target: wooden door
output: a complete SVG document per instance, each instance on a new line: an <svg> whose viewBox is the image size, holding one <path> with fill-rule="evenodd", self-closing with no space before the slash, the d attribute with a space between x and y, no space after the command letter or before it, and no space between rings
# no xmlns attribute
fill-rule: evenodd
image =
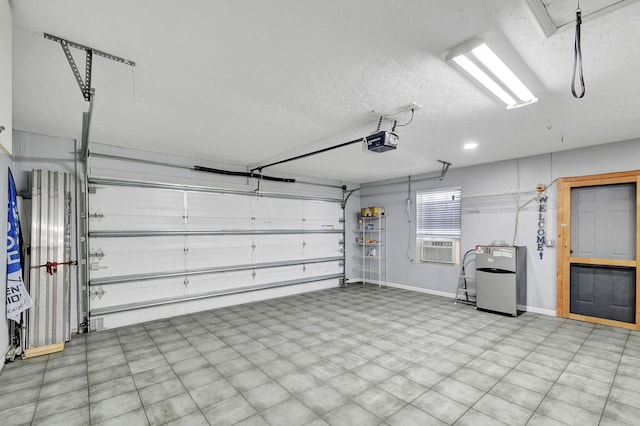
<svg viewBox="0 0 640 426"><path fill-rule="evenodd" d="M557 316L640 330L640 274L637 267L640 248L638 226L640 219L640 171L560 179L558 185L558 293Z"/></svg>

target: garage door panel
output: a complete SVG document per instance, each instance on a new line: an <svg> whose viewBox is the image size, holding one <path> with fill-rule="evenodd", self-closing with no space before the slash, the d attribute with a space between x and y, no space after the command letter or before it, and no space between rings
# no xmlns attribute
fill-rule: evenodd
<svg viewBox="0 0 640 426"><path fill-rule="evenodd" d="M300 279L304 277L303 265L295 265L293 266L268 268L256 270L256 275L252 283L256 285L261 285L275 282L279 282Z"/></svg>
<svg viewBox="0 0 640 426"><path fill-rule="evenodd" d="M294 294L298 294L307 291L305 284L299 284L295 285L282 287L271 288L258 291L254 293L253 301L258 301L276 298L289 296Z"/></svg>
<svg viewBox="0 0 640 426"><path fill-rule="evenodd" d="M333 274L337 274L342 272L342 266L340 261L336 261L334 262L325 262L321 263L309 264L305 265L306 269L304 275L306 277L313 277L317 276Z"/></svg>
<svg viewBox="0 0 640 426"><path fill-rule="evenodd" d="M339 279L330 279L332 280L327 280L312 282L304 284L305 288L305 291L314 291L331 288L336 287L340 285Z"/></svg>
<svg viewBox="0 0 640 426"><path fill-rule="evenodd" d="M184 306L185 313L193 313L235 305L254 302L254 298L253 294L249 292L245 293L241 293L214 297L186 302Z"/></svg>
<svg viewBox="0 0 640 426"><path fill-rule="evenodd" d="M342 239L342 234L307 234L303 237L305 242L303 255L304 259L310 259L324 257L342 256L342 252L341 250L343 246L339 243Z"/></svg>
<svg viewBox="0 0 640 426"><path fill-rule="evenodd" d="M156 189L124 187L106 187L102 188L98 188L94 194L90 194L90 207L105 214L116 214L126 216L172 216L177 215L181 217L184 211L184 197L183 193L179 191Z"/></svg>
<svg viewBox="0 0 640 426"><path fill-rule="evenodd" d="M342 230L342 223L338 220L313 220L305 219L303 227L304 230Z"/></svg>
<svg viewBox="0 0 640 426"><path fill-rule="evenodd" d="M185 290L187 296L196 296L216 292L228 290L230 291L238 288L252 285L253 278L250 270L234 271L222 273L211 274L191 276L188 279L189 282Z"/></svg>
<svg viewBox="0 0 640 426"><path fill-rule="evenodd" d="M302 200L288 199L281 199L269 197L256 197L254 200L253 210L255 218L253 228L256 229L302 229L303 225L302 216Z"/></svg>
<svg viewBox="0 0 640 426"><path fill-rule="evenodd" d="M91 231L138 230L171 229L171 230L184 229L184 202L183 193L176 191L123 187L102 187L97 189L95 194L89 194L90 214L90 227Z"/></svg>
<svg viewBox="0 0 640 426"><path fill-rule="evenodd" d="M118 276L183 270L185 266L184 257L184 236L172 236L170 237L142 237L110 238L90 238L90 252L98 255L91 257L91 263L97 265L97 269L91 269L91 279Z"/></svg>
<svg viewBox="0 0 640 426"><path fill-rule="evenodd" d="M189 236L187 240L188 251L186 264L188 269L196 269L210 267L218 267L226 265L240 265L252 263L253 249L252 250L253 240L251 236L235 235L229 235L225 236Z"/></svg>
<svg viewBox="0 0 640 426"><path fill-rule="evenodd" d="M251 229L253 225L252 216L252 205L253 201L251 197L231 194L201 193L197 193L189 192L187 196L188 216L188 229L193 230L242 230Z"/></svg>
<svg viewBox="0 0 640 426"><path fill-rule="evenodd" d="M297 235L255 235L253 238L255 249L253 255L253 263L259 263L281 261L285 261L301 259L303 255L303 236L299 234Z"/></svg>
<svg viewBox="0 0 640 426"><path fill-rule="evenodd" d="M303 200L304 229L315 230L339 230L343 228L341 220L342 220L343 213L340 204L328 202L308 200Z"/></svg>
<svg viewBox="0 0 640 426"><path fill-rule="evenodd" d="M223 231L236 230L250 230L254 225L251 218L235 217L218 217L214 218L196 217L189 216L187 223L187 229L196 231L201 230Z"/></svg>
<svg viewBox="0 0 640 426"><path fill-rule="evenodd" d="M177 277L173 278L156 279L133 282L120 283L98 286L92 286L92 290L103 289L104 293L101 298L93 298L91 306L92 310L114 307L126 304L150 302L168 298L182 298L185 294L184 277Z"/></svg>
<svg viewBox="0 0 640 426"><path fill-rule="evenodd" d="M90 217L90 229L93 231L120 231L124 230L129 231L152 231L160 229L175 231L179 231L184 230L185 226L183 217L137 216L112 215L101 217Z"/></svg>
<svg viewBox="0 0 640 426"><path fill-rule="evenodd" d="M275 230L294 229L299 230L304 228L304 223L302 218L271 217L264 217L260 218L256 217L253 221L252 228L254 230Z"/></svg>
<svg viewBox="0 0 640 426"><path fill-rule="evenodd" d="M157 320L160 319L183 315L187 313L183 304L172 304L154 307L141 309L136 310L133 316L131 311L114 313L107 315L103 315L92 317L92 319L102 321L102 328L110 329Z"/></svg>

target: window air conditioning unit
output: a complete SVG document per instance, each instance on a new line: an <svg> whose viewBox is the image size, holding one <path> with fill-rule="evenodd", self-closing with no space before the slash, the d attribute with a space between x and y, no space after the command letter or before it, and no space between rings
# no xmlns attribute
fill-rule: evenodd
<svg viewBox="0 0 640 426"><path fill-rule="evenodd" d="M450 264L459 264L460 260L460 241L457 239L422 239L420 245L420 258L421 262L432 262Z"/></svg>

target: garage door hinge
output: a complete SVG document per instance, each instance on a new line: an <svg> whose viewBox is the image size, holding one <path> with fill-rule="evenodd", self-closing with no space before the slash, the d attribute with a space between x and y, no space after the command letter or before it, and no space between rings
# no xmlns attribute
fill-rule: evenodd
<svg viewBox="0 0 640 426"><path fill-rule="evenodd" d="M90 218L104 218L104 214L100 212L98 213L91 213L87 216Z"/></svg>
<svg viewBox="0 0 640 426"><path fill-rule="evenodd" d="M253 215L251 218L252 221L255 221L256 219L255 215L254 217Z"/></svg>
<svg viewBox="0 0 640 426"><path fill-rule="evenodd" d="M306 242L304 241L303 240L302 245L303 248L306 247Z"/></svg>
<svg viewBox="0 0 640 426"><path fill-rule="evenodd" d="M186 254L189 252L189 248L188 247L184 247L183 252L184 250L185 255Z"/></svg>
<svg viewBox="0 0 640 426"><path fill-rule="evenodd" d="M187 287L188 287L189 283L189 279L185 277L184 282L184 286Z"/></svg>
<svg viewBox="0 0 640 426"><path fill-rule="evenodd" d="M256 275L257 275L254 269L252 272L252 278L255 279Z"/></svg>
<svg viewBox="0 0 640 426"><path fill-rule="evenodd" d="M98 289L92 290L90 292L90 296L93 301L94 299L95 301L96 297L100 300L105 293L103 288L101 287L96 288Z"/></svg>
<svg viewBox="0 0 640 426"><path fill-rule="evenodd" d="M255 243L254 244L253 243L251 247L252 249L254 252L256 247Z"/></svg>
<svg viewBox="0 0 640 426"><path fill-rule="evenodd" d="M87 192L90 194L96 194L96 189L98 188L94 186L90 186L87 188Z"/></svg>
<svg viewBox="0 0 640 426"><path fill-rule="evenodd" d="M99 248L95 251L93 251L89 253L90 258L91 257L95 257L99 259L102 259L105 255L102 249L100 248Z"/></svg>
<svg viewBox="0 0 640 426"><path fill-rule="evenodd" d="M303 272L306 272L307 268L306 269L306 265L303 264L302 267Z"/></svg>

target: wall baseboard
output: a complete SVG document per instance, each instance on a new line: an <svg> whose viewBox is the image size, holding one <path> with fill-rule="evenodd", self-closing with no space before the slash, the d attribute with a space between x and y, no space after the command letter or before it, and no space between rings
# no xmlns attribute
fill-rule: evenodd
<svg viewBox="0 0 640 426"><path fill-rule="evenodd" d="M387 282L388 287L392 287L406 290L419 292L433 295L445 297L453 299L456 295L453 293L446 292L434 290L413 286L395 283Z"/></svg>
<svg viewBox="0 0 640 426"><path fill-rule="evenodd" d="M547 309L530 306L527 306L527 312L537 313L540 314L550 316L557 316L556 311L556 310Z"/></svg>
<svg viewBox="0 0 640 426"><path fill-rule="evenodd" d="M387 286L391 287L428 294L445 297L453 299L456 297L456 293L452 293L434 290L413 286L395 283L387 282ZM543 315L552 316L556 316L556 311L554 310L547 309L530 306L526 306L526 311Z"/></svg>

